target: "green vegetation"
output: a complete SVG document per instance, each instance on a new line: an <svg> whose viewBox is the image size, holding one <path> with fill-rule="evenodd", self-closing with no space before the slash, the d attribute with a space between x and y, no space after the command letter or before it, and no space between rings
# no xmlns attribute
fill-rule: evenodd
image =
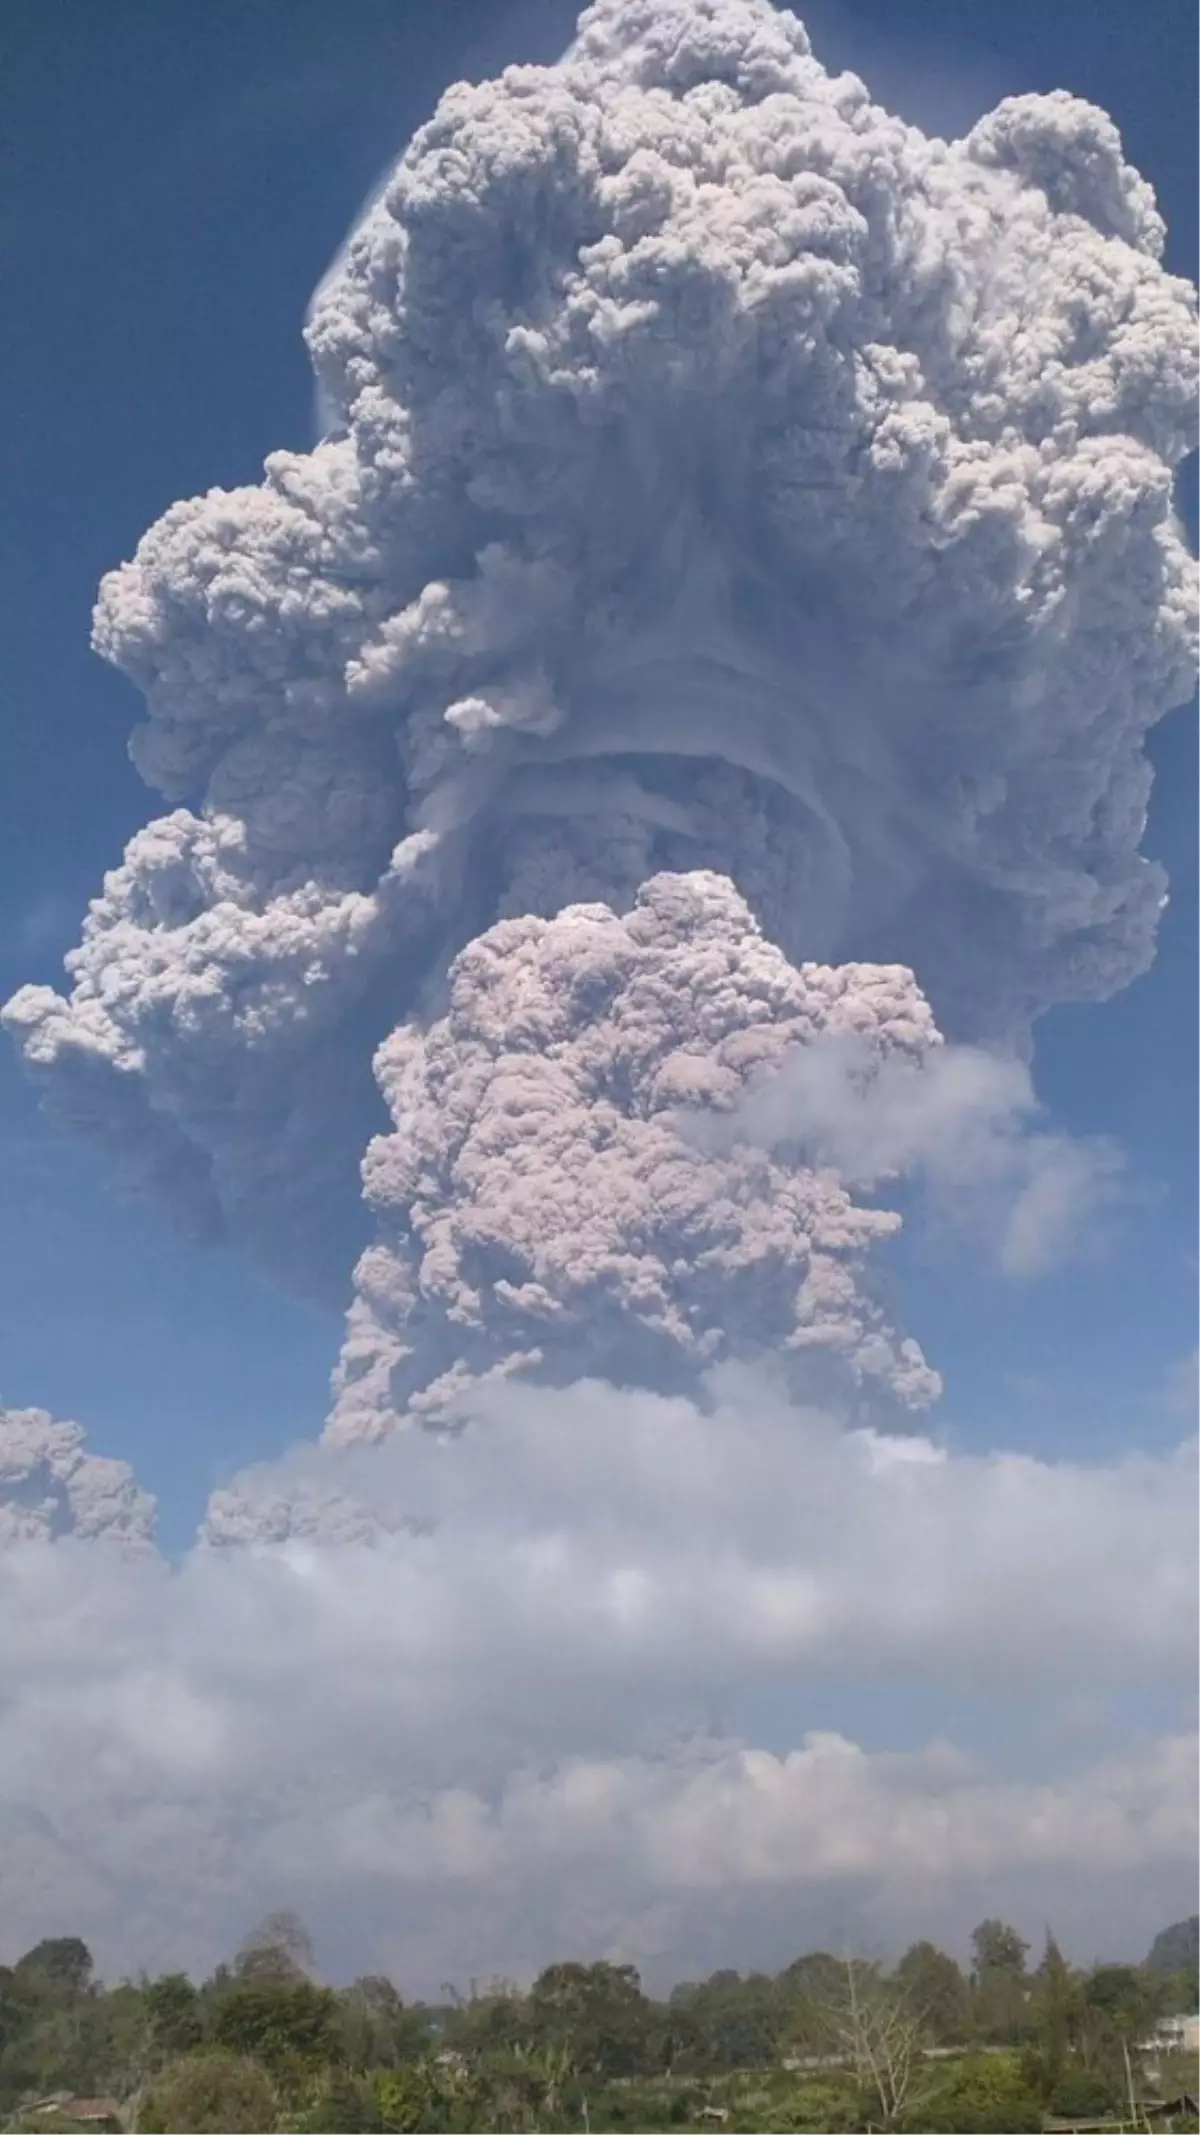
<svg viewBox="0 0 1200 2135"><path fill-rule="evenodd" d="M199 1985L178 1973L102 1987L79 1938L49 1939L0 1972L0 2125L52 2135L107 2126L164 2135L268 2130L311 2135L402 2135L409 2130L706 2130L715 2135L753 2131L928 2131L1041 2130L1048 2120L1130 2119L1132 2091L1145 2126L1166 2126L1147 2101L1195 2094L1196 2059L1142 2051L1158 2016L1189 2007L1186 1924L1157 1938L1158 1964L1070 1967L1050 1935L1033 1970L1026 1944L1004 1921L985 1920L975 1932L970 1974L928 1941L915 1943L893 1968L812 1951L774 1975L722 1971L654 2000L627 1964L562 1962L548 1967L526 1992L504 1981L439 2004L405 2005L388 1979L372 1976L335 1990L315 1980L312 1949L300 1924L285 1914L266 1921L231 1961ZM1174 2128L1192 2125L1177 2108Z"/></svg>

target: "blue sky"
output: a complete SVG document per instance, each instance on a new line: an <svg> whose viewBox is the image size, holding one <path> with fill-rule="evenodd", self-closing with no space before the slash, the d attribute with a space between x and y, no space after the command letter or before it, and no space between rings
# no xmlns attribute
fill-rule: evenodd
<svg viewBox="0 0 1200 2135"><path fill-rule="evenodd" d="M57 976L85 903L130 832L157 810L125 757L134 693L87 650L94 585L173 498L257 477L266 450L310 441L312 384L299 333L307 298L366 190L450 78L560 51L574 10L550 0L507 8L491 0L357 0L349 12L306 0L215 1L181 12L140 0L99 11L86 0L11 0L0 35L0 92L10 159L3 211L10 325L0 352L6 415L4 776L12 826L0 857L0 989ZM1147 848L1167 863L1174 885L1155 971L1109 1006L1055 1011L1040 1027L1036 1080L1059 1125L1120 1140L1140 1192L1111 1248L1092 1263L1016 1287L978 1260L903 1248L894 1267L906 1320L948 1379L942 1423L958 1442L1104 1454L1125 1440L1163 1445L1181 1426L1164 1380L1195 1342L1195 724L1184 711L1153 737L1158 777ZM319 1429L339 1331L270 1290L233 1258L184 1248L153 1213L113 1203L97 1158L48 1132L6 1051L0 1061L0 1172L4 1202L0 1394L83 1421L95 1449L128 1458L160 1499L167 1546L185 1540L214 1481ZM1193 130L1194 22L1184 0L1156 0L1155 8L1045 0L860 0L835 8L821 2L805 15L822 59L862 70L876 95L930 130L960 131L1004 93L1065 85L1110 109L1169 219L1171 264L1190 274L1196 254Z"/></svg>

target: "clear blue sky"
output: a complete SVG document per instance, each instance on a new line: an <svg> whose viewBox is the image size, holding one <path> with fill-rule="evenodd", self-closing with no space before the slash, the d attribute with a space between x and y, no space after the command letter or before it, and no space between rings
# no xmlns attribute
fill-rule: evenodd
<svg viewBox="0 0 1200 2135"><path fill-rule="evenodd" d="M367 189L449 80L560 51L575 13L560 0L350 0L199 0L184 9L149 0L8 0L0 30L6 330L0 350L5 420L3 538L6 838L0 853L0 992L30 978L56 982L86 900L132 830L158 810L124 754L137 700L87 649L95 583L173 498L257 478L265 451L310 441L311 381L299 334L307 298ZM944 1421L959 1440L1108 1453L1122 1438L1160 1444L1180 1428L1158 1391L1165 1371L1195 1343L1196 724L1185 711L1156 734L1157 789L1147 848L1167 862L1175 890L1154 972L1110 1006L1057 1012L1040 1027L1038 1085L1062 1126L1119 1138L1143 1193L1107 1258L1018 1291L977 1263L899 1258L904 1317L949 1379ZM94 1450L128 1457L163 1502L165 1542L182 1542L214 1480L319 1428L338 1331L272 1293L232 1259L183 1248L151 1213L114 1205L92 1153L48 1133L6 1052L0 1062L0 1397L85 1422ZM932 131L959 132L1004 93L1065 86L1109 108L1169 219L1171 264L1195 272L1194 12L1188 0L1005 0L818 0L803 12L822 59L862 71L876 96Z"/></svg>

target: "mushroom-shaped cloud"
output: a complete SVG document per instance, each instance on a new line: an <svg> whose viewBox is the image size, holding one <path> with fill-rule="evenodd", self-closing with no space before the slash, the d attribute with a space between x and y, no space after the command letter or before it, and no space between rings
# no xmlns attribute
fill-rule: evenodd
<svg viewBox="0 0 1200 2135"><path fill-rule="evenodd" d="M330 430L313 452L272 455L262 485L175 505L102 587L95 642L146 694L135 761L178 808L136 839L90 912L69 998L25 988L7 1015L56 1113L106 1144L135 1183L206 1235L230 1232L294 1284L336 1294L358 1233L356 1158L379 1116L368 1062L458 948L496 919L598 900L623 911L655 872L711 868L729 876L787 956L912 965L947 1035L1018 1046L1048 1003L1108 995L1149 961L1164 881L1138 853L1149 785L1144 731L1192 686L1194 583L1172 508L1172 474L1195 428L1194 292L1161 268L1162 222L1105 115L1063 94L1009 99L958 142L931 139L874 106L858 79L825 73L795 18L761 0L596 0L561 62L450 90L383 186L315 300L307 334Z"/></svg>

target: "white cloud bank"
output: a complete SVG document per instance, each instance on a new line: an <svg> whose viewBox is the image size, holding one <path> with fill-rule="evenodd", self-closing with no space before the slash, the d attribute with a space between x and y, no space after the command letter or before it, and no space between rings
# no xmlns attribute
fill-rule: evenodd
<svg viewBox="0 0 1200 2135"><path fill-rule="evenodd" d="M592 1386L482 1389L461 1437L405 1432L376 1447L304 1450L214 1496L204 1541L172 1568L152 1553L59 1539L1 1550L0 1903L9 1940L70 1928L93 1938L108 1963L207 1962L228 1948L254 1908L285 1902L308 1910L344 1966L386 1960L411 1987L592 1949L630 1952L656 1972L781 1954L839 1922L894 1937L935 1922L961 1935L983 1909L1057 1904L1064 1925L1103 1942L1116 1912L1160 1909L1194 1852L1195 1745L1180 1734L1038 1783L995 1774L945 1744L903 1754L857 1748L822 1726L829 1685L1072 1699L1131 1686L1185 1698L1193 1679L1194 1449L1099 1468L950 1453L926 1440L846 1431L751 1378L715 1381L710 1407ZM788 1754L708 1736L702 1722L715 1703L774 1692L798 1719Z"/></svg>

